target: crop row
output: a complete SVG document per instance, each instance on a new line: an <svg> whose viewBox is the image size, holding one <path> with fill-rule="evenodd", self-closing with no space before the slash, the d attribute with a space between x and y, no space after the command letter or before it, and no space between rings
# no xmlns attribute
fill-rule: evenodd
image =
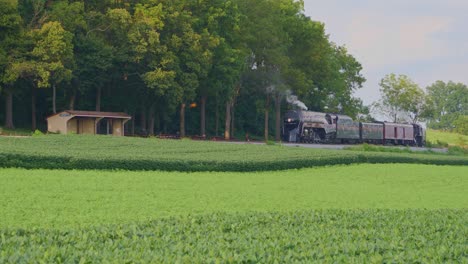
<svg viewBox="0 0 468 264"><path fill-rule="evenodd" d="M187 216L162 219L142 223L111 226L101 226L87 229L49 230L0 229L0 263L34 262L39 263L152 263L156 262L175 263L215 263L219 262L268 263L302 262L379 263L386 262L409 263L441 263L445 262L462 263L468 261L466 246L468 242L467 210L441 210L437 211L423 210L357 210L353 211L333 210L331 211L300 211L292 213L273 213L215 214L200 216Z"/></svg>
<svg viewBox="0 0 468 264"><path fill-rule="evenodd" d="M383 153L309 149L278 146L243 145L220 143L130 138L93 137L85 136L45 136L29 138L0 138L0 167L8 167L58 169L110 169L143 170L188 171L267 171L341 164L366 163L409 163L447 165L468 165L468 158L444 155L435 155L404 153Z"/></svg>

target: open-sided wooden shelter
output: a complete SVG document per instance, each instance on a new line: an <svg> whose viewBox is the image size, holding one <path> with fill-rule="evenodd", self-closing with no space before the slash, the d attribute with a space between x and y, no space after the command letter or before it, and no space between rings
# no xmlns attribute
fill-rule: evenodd
<svg viewBox="0 0 468 264"><path fill-rule="evenodd" d="M132 117L125 113L111 112L81 111L65 110L65 111L58 113L47 118L49 132L65 134L73 133L78 134L99 134L119 136L124 136L124 126Z"/></svg>

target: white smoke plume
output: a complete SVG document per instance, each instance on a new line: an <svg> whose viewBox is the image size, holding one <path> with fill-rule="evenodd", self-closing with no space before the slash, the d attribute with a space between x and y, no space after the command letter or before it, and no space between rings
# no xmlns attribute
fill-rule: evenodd
<svg viewBox="0 0 468 264"><path fill-rule="evenodd" d="M308 110L308 108L303 102L299 101L297 96L292 94L292 92L287 90L286 97L287 102L298 107L303 110Z"/></svg>

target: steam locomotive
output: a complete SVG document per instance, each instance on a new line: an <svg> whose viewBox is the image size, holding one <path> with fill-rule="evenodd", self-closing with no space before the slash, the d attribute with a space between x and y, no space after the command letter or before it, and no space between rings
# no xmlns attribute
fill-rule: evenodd
<svg viewBox="0 0 468 264"><path fill-rule="evenodd" d="M368 123L364 122L355 122L349 116L336 114L297 110L292 110L285 113L282 133L284 142L307 143L323 143L350 144L365 143L389 145L424 146L426 141L425 129L420 124L407 124L383 122Z"/></svg>

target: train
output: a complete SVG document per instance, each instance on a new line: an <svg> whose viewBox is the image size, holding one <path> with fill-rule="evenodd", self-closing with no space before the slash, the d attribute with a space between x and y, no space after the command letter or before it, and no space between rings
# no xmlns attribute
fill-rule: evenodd
<svg viewBox="0 0 468 264"><path fill-rule="evenodd" d="M419 124L409 124L385 122L356 122L350 117L345 115L301 110L289 110L284 115L284 120L282 130L283 142L300 143L331 144L358 144L363 143L389 145L417 146L421 147L425 146L426 140L426 133L424 128Z"/></svg>

